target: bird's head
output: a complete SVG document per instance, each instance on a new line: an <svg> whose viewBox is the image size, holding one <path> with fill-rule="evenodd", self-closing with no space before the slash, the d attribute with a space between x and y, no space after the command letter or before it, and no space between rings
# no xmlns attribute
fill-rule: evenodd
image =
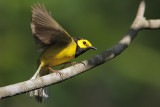
<svg viewBox="0 0 160 107"><path fill-rule="evenodd" d="M92 45L88 40L80 38L74 38L75 41L77 45L76 53L75 57L77 57L86 51L90 49L92 49L96 50L96 48L92 46Z"/></svg>
<svg viewBox="0 0 160 107"><path fill-rule="evenodd" d="M82 49L92 49L96 50L96 48L92 46L92 45L88 40L84 39L81 39L77 41L77 45Z"/></svg>

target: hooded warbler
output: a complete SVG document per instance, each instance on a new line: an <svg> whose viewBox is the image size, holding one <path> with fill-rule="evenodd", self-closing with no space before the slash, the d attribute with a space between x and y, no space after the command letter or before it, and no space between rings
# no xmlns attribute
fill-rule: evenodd
<svg viewBox="0 0 160 107"><path fill-rule="evenodd" d="M43 50L38 60L38 69L31 79L34 79L39 77L45 75L49 74L49 70L55 71L50 68L61 64L62 64L77 57L86 51L90 49L95 49L97 48L93 47L89 41L85 39L79 38L74 38L69 35L51 16L51 15L46 9L44 5L40 5L38 2L37 6L35 3L32 7L32 19L31 26L32 32L36 42L42 49ZM44 87L46 88L42 88L29 92L29 94L31 97L35 96L35 98L38 102L42 102L47 101L47 100L49 97L49 87Z"/></svg>

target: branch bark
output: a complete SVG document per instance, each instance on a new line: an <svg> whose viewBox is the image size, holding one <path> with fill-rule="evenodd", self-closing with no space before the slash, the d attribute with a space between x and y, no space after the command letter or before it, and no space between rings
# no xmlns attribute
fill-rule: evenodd
<svg viewBox="0 0 160 107"><path fill-rule="evenodd" d="M55 84L70 78L75 76L79 74L87 71L110 60L110 59L114 58L121 53L129 46L133 39L137 36L138 32L144 29L159 29L160 27L160 19L156 19L148 20L144 17L145 7L145 0L141 0L137 13L136 17L127 33L124 36L118 43L109 49L87 60L83 61L83 62L67 68L60 71L63 74L62 77L58 74L53 73L39 78L33 80L29 80L15 84L3 87L0 87L0 99L20 94L25 93L32 90L50 85Z"/></svg>

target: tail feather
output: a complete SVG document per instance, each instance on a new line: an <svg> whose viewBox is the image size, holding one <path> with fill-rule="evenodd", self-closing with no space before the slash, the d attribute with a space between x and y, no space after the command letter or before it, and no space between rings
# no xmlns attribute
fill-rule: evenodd
<svg viewBox="0 0 160 107"><path fill-rule="evenodd" d="M41 102L46 102L48 100L49 96L49 87L44 87L46 88L41 88L37 90L34 91L36 91L35 96L36 101Z"/></svg>
<svg viewBox="0 0 160 107"><path fill-rule="evenodd" d="M48 100L49 96L49 87L45 87L43 88L37 89L29 92L28 95L31 97L35 97L36 101L41 102L39 103L46 102ZM49 69L45 67L42 66L42 64L40 64L36 72L31 78L31 79L35 79L41 76L49 74Z"/></svg>

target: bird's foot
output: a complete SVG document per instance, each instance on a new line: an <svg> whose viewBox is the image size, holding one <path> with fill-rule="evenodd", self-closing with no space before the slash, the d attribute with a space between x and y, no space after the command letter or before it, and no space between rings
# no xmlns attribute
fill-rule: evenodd
<svg viewBox="0 0 160 107"><path fill-rule="evenodd" d="M59 74L62 78L62 74L63 73L59 72L59 70L54 70L50 67L48 67L49 69L50 70L54 73Z"/></svg>
<svg viewBox="0 0 160 107"><path fill-rule="evenodd" d="M76 62L66 62L61 65L65 65L60 69L64 69L67 64L71 64L72 66L78 63Z"/></svg>

